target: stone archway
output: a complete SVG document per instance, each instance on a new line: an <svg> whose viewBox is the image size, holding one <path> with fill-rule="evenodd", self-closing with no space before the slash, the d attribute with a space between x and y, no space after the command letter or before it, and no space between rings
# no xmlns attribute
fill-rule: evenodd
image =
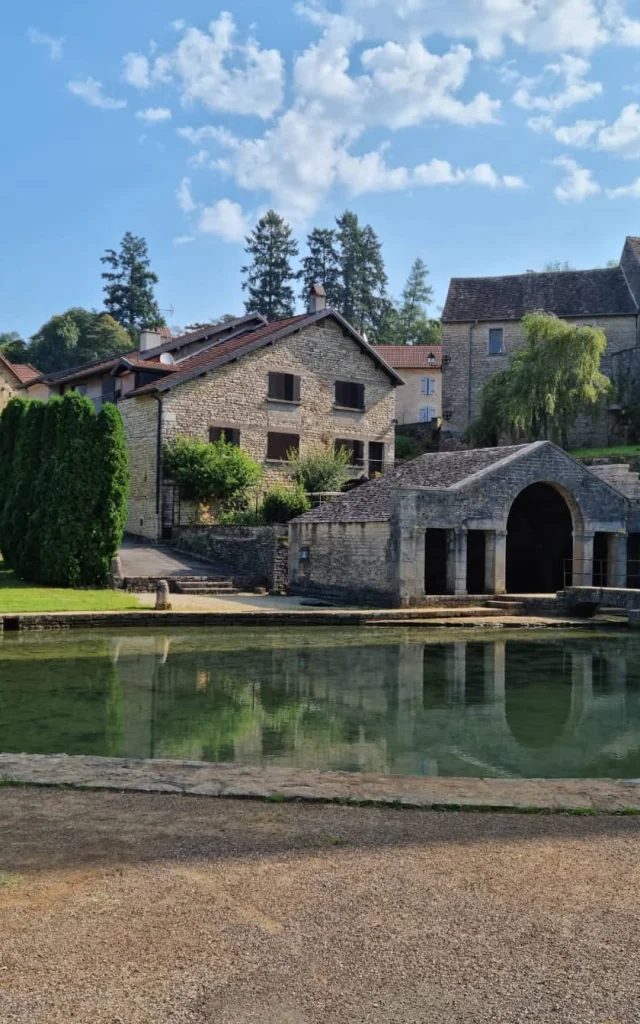
<svg viewBox="0 0 640 1024"><path fill-rule="evenodd" d="M508 593L554 593L565 587L565 569L570 565L573 554L574 517L568 502L556 486L545 482L536 482L522 490L515 499L510 510L507 523L506 558L506 584Z"/></svg>

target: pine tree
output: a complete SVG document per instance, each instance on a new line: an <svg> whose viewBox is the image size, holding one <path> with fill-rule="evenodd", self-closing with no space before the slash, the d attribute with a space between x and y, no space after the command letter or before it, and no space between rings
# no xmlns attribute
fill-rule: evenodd
<svg viewBox="0 0 640 1024"><path fill-rule="evenodd" d="M158 282L158 277L150 268L150 262L146 240L127 232L122 239L119 252L107 248L105 255L101 258L101 262L111 268L100 275L106 282L104 289L106 310L135 338L139 331L164 325L154 294L153 286Z"/></svg>
<svg viewBox="0 0 640 1024"><path fill-rule="evenodd" d="M307 238L308 255L303 258L301 277L304 283L301 292L301 299L306 302L313 284L321 283L325 289L327 305L331 307L336 307L340 300L340 261L338 251L336 247L336 231L329 229L314 228Z"/></svg>
<svg viewBox="0 0 640 1024"><path fill-rule="evenodd" d="M425 344L438 344L440 336L440 324L428 317L428 308L433 300L433 289L427 282L428 270L423 260L417 257L411 268L402 296L402 301L398 312L399 334L396 344L414 345Z"/></svg>
<svg viewBox="0 0 640 1024"><path fill-rule="evenodd" d="M247 313L258 312L270 320L286 318L294 315L295 293L291 283L297 276L289 262L298 255L298 244L292 236L292 230L289 224L272 209L258 223L247 240L246 252L253 261L240 269L246 277L242 286L249 294L244 306Z"/></svg>
<svg viewBox="0 0 640 1024"><path fill-rule="evenodd" d="M364 332L375 338L379 332L387 306L386 291L387 279L380 240L370 225L361 226L356 213L346 211L337 221L340 269L340 281L338 309L359 331Z"/></svg>

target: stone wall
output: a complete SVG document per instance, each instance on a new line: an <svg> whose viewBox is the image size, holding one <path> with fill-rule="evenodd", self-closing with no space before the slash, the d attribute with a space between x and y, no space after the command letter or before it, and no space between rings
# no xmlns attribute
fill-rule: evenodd
<svg viewBox="0 0 640 1024"><path fill-rule="evenodd" d="M18 382L15 377L4 364L0 363L0 413L4 409L10 400L18 394L17 387ZM24 395L26 392L19 392Z"/></svg>
<svg viewBox="0 0 640 1024"><path fill-rule="evenodd" d="M123 419L129 454L130 474L131 480L129 502L129 511L126 531L133 535L155 540L159 539L160 521L160 512L157 495L157 467L159 402L147 396L133 400L121 402L119 406Z"/></svg>
<svg viewBox="0 0 640 1024"><path fill-rule="evenodd" d="M390 526L388 522L337 523L300 523L290 524L289 585L291 593L308 595L338 602L377 606L387 606L392 598L393 585L389 555Z"/></svg>
<svg viewBox="0 0 640 1024"><path fill-rule="evenodd" d="M262 587L278 591L286 590L288 569L288 528L284 526L251 527L245 526L189 526L174 528L172 535L172 545L177 549L214 562L228 569L236 585L249 588Z"/></svg>
<svg viewBox="0 0 640 1024"><path fill-rule="evenodd" d="M443 368L443 411L451 414L444 426L455 435L461 435L479 412L482 386L494 374L509 367L509 356L524 346L525 342L519 321L498 321L473 324L443 323L443 356L451 359ZM603 372L613 375L621 353L634 348L638 342L636 318L632 316L573 319L572 323L600 327L605 331L608 343L602 366ZM570 436L570 445L576 447L607 444L616 425L615 420L604 411L596 420L582 419ZM504 328L504 355L488 355L489 328Z"/></svg>

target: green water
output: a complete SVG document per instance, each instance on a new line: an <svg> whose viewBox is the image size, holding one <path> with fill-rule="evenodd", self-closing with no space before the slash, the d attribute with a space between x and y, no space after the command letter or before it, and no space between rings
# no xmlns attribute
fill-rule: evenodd
<svg viewBox="0 0 640 1024"><path fill-rule="evenodd" d="M601 777L640 778L640 638L630 633L499 632L313 629L255 630L237 628L152 633L6 634L0 642L0 751L168 758L409 774L510 777Z"/></svg>

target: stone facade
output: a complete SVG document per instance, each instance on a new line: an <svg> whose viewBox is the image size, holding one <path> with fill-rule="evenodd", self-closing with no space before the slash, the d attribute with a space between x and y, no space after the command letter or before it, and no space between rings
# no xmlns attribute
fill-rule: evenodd
<svg viewBox="0 0 640 1024"><path fill-rule="evenodd" d="M328 523L306 523L301 520L291 525L289 552L289 587L292 594L305 594L322 599L376 606L388 605L393 602L394 590L390 543L391 539L390 523L386 522Z"/></svg>
<svg viewBox="0 0 640 1024"><path fill-rule="evenodd" d="M195 526L175 528L172 535L172 545L178 549L222 565L230 572L236 585L244 587L263 587L278 591L286 589L288 581L288 531L286 526L249 527L245 526Z"/></svg>
<svg viewBox="0 0 640 1024"><path fill-rule="evenodd" d="M444 428L459 437L479 413L482 387L496 372L508 369L511 355L524 346L525 341L520 321L497 320L474 323L443 323L443 410L445 417ZM602 328L607 338L607 349L602 365L602 371L615 377L617 362L623 354L638 348L637 316L565 318L571 323ZM615 429L615 420L604 410L596 419L579 421L570 436L571 447L608 444ZM489 355L489 332L490 328L503 328L504 350L502 355Z"/></svg>
<svg viewBox="0 0 640 1024"><path fill-rule="evenodd" d="M271 432L299 435L302 454L321 444L330 444L339 439L363 441L365 466L353 470L355 476L366 472L371 441L383 444L385 468L394 464L395 385L386 370L349 336L330 316L193 378L178 384L156 396L140 395L125 399L120 404L130 449L132 484L128 532L155 540L160 536L163 520L162 498L158 499L157 451L180 434L208 441L210 427L238 429L240 446L263 466L266 484L286 475L285 463L267 460L267 436ZM300 377L300 402L276 401L268 398L268 372L289 373ZM358 382L364 385L365 411L347 410L335 406L335 379ZM158 405L162 408L158 438Z"/></svg>
<svg viewBox="0 0 640 1024"><path fill-rule="evenodd" d="M19 382L9 368L0 360L0 413L5 408L9 401L19 393L17 389Z"/></svg>

